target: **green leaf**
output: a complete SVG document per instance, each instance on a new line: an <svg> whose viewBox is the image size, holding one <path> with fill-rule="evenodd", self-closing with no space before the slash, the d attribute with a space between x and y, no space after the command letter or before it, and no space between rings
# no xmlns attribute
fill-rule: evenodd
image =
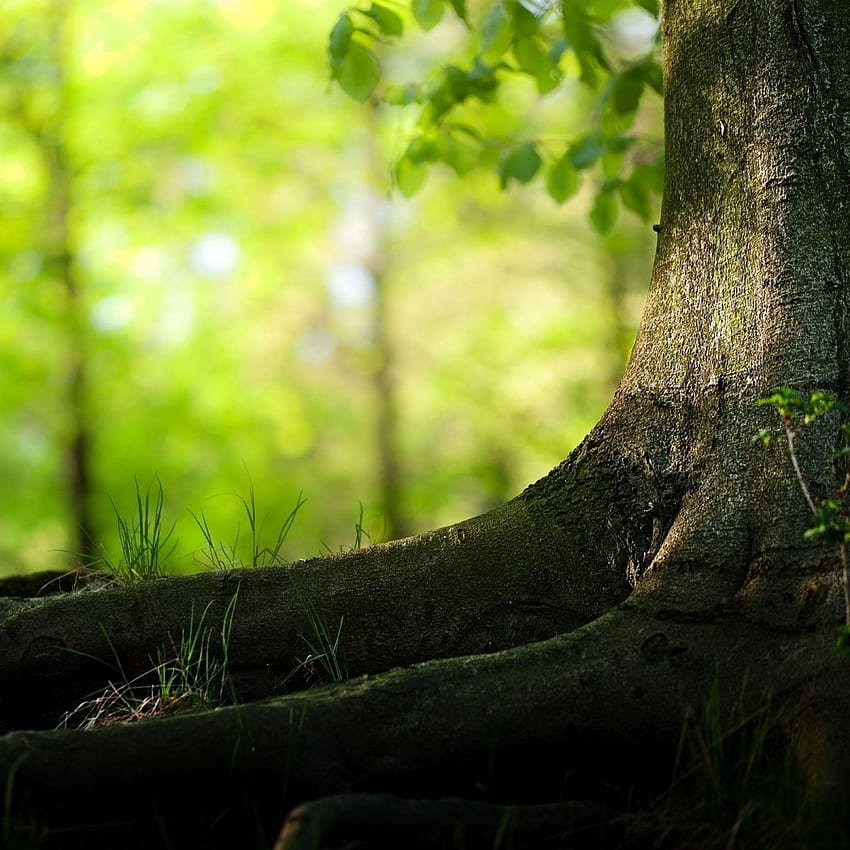
<svg viewBox="0 0 850 850"><path fill-rule="evenodd" d="M651 215L651 206L649 198L649 194L647 186L639 179L630 179L619 184L618 189L622 200L625 207L629 209L644 221L648 221Z"/></svg>
<svg viewBox="0 0 850 850"><path fill-rule="evenodd" d="M641 71L646 84L650 86L657 93L663 96L663 79L662 70L659 64L653 60L646 60L641 66Z"/></svg>
<svg viewBox="0 0 850 850"><path fill-rule="evenodd" d="M374 20L382 34L388 37L400 37L403 33L403 22L400 16L388 8L382 5L373 2L371 6L368 10L363 11L363 14Z"/></svg>
<svg viewBox="0 0 850 850"><path fill-rule="evenodd" d="M354 99L363 102L372 94L380 78L380 65L377 58L373 52L358 42L351 41L347 52L340 63L334 70L334 77L345 92Z"/></svg>
<svg viewBox="0 0 850 850"><path fill-rule="evenodd" d="M449 0L449 2L457 16L463 21L468 24L468 19L466 5L466 0Z"/></svg>
<svg viewBox="0 0 850 850"><path fill-rule="evenodd" d="M412 10L414 18L423 30L429 31L435 27L441 20L444 12L444 4L443 0L413 0L412 5Z"/></svg>
<svg viewBox="0 0 850 850"><path fill-rule="evenodd" d="M629 70L618 75L614 83L611 101L616 112L620 115L630 114L636 111L644 88L644 79L642 73L637 70Z"/></svg>
<svg viewBox="0 0 850 850"><path fill-rule="evenodd" d="M433 162L438 158L439 152L436 143L430 139L420 138L413 139L410 143L404 155L412 164L417 165Z"/></svg>
<svg viewBox="0 0 850 850"><path fill-rule="evenodd" d="M477 57L472 66L465 74L465 83L468 95L477 97L486 103L491 101L499 85L495 69L481 62Z"/></svg>
<svg viewBox="0 0 850 850"><path fill-rule="evenodd" d="M809 424L818 418L834 410L838 410L843 413L847 413L847 406L840 402L833 393L829 392L815 391L811 395L807 404L804 419L805 424Z"/></svg>
<svg viewBox="0 0 850 850"><path fill-rule="evenodd" d="M637 5L643 8L655 17L659 17L660 12L659 5L659 0L636 0Z"/></svg>
<svg viewBox="0 0 850 850"><path fill-rule="evenodd" d="M774 436L770 429L766 428L762 428L750 438L752 442L760 442L767 445L774 439Z"/></svg>
<svg viewBox="0 0 850 850"><path fill-rule="evenodd" d="M511 150L501 162L498 168L501 188L505 189L512 178L523 184L528 183L537 173L542 163L541 157L537 152L535 143L526 143Z"/></svg>
<svg viewBox="0 0 850 850"><path fill-rule="evenodd" d="M412 197L423 185L427 177L428 169L424 164L414 162L406 155L398 161L395 170L395 181L398 188L406 198Z"/></svg>
<svg viewBox="0 0 850 850"><path fill-rule="evenodd" d="M801 417L803 425L808 425L822 416L836 410L845 415L848 411L848 407L831 392L814 391L807 400L798 391L785 387L779 387L770 396L757 400L756 405L773 405L788 425Z"/></svg>
<svg viewBox="0 0 850 850"><path fill-rule="evenodd" d="M453 169L457 175L462 176L472 171L479 162L481 153L480 146L470 144L468 135L464 133L460 138L452 133L444 133L440 141L440 151L441 159Z"/></svg>
<svg viewBox="0 0 850 850"><path fill-rule="evenodd" d="M509 47L512 35L509 21L505 13L503 2L497 2L491 8L483 20L480 30L480 46L483 57L486 62L492 64L496 63Z"/></svg>
<svg viewBox="0 0 850 850"><path fill-rule="evenodd" d="M575 168L581 170L589 167L601 156L605 149L599 138L596 134L591 134L581 138L579 141L572 145L568 154L570 161Z"/></svg>
<svg viewBox="0 0 850 850"><path fill-rule="evenodd" d="M559 38L552 45L549 53L550 59L553 65L557 66L562 56L569 48L569 43L563 38Z"/></svg>
<svg viewBox="0 0 850 850"><path fill-rule="evenodd" d="M405 106L418 101L419 97L418 89L413 85L394 85L388 86L383 96L384 102L397 106Z"/></svg>
<svg viewBox="0 0 850 850"><path fill-rule="evenodd" d="M329 51L330 61L332 69L336 69L342 62L348 52L354 30L350 17L347 13L343 13L338 19L330 34L329 41Z"/></svg>
<svg viewBox="0 0 850 850"><path fill-rule="evenodd" d="M805 408L805 403L800 393L787 387L779 387L771 395L757 400L756 405L760 406L769 405L776 407L779 414L784 419L791 419Z"/></svg>
<svg viewBox="0 0 850 850"><path fill-rule="evenodd" d="M483 143L483 138L481 132L473 126L467 124L457 123L453 123L450 128L453 133L461 133L479 144ZM850 425L847 425L848 429L850 429Z"/></svg>
<svg viewBox="0 0 850 850"><path fill-rule="evenodd" d="M575 54L582 70L581 77L582 81L591 86L596 84L597 76L593 61L599 62L602 55L601 48L591 26L588 16L585 10L576 3L568 1L561 4L562 20L566 37Z"/></svg>
<svg viewBox="0 0 850 850"><path fill-rule="evenodd" d="M516 35L520 37L530 37L536 35L539 30L539 23L537 17L524 6L520 3L516 3L513 7L513 28Z"/></svg>
<svg viewBox="0 0 850 850"><path fill-rule="evenodd" d="M611 147L610 142L605 146L605 150L600 159L600 164L602 172L605 178L616 178L620 173L623 167L625 160L625 151Z"/></svg>
<svg viewBox="0 0 850 850"><path fill-rule="evenodd" d="M570 160L569 156L565 154L555 165L549 175L546 186L549 195L559 204L563 203L577 191L579 183L577 171Z"/></svg>
<svg viewBox="0 0 850 850"><path fill-rule="evenodd" d="M442 76L435 88L429 93L426 106L420 117L420 125L425 127L439 123L443 117L456 105L464 100L469 93L469 87L467 75L459 68L455 66L447 66L443 71Z"/></svg>
<svg viewBox="0 0 850 850"><path fill-rule="evenodd" d="M544 45L536 38L525 37L517 40L512 48L520 69L535 78L538 90L543 95L558 86L559 77L547 51Z"/></svg>
<svg viewBox="0 0 850 850"><path fill-rule="evenodd" d="M819 504L814 514L810 518L811 528L804 533L805 538L823 538L824 542L838 544L846 543L850 534L850 521L842 505L838 501L831 499L824 499Z"/></svg>
<svg viewBox="0 0 850 850"><path fill-rule="evenodd" d="M627 0L583 0L585 6L593 15L597 22L609 19L614 13L632 4Z"/></svg>
<svg viewBox="0 0 850 850"><path fill-rule="evenodd" d="M664 180L664 171L665 165L663 153L657 157L655 162L637 165L635 169L641 171L645 180L652 191L659 195L663 194Z"/></svg>
<svg viewBox="0 0 850 850"><path fill-rule="evenodd" d="M830 653L832 655L846 655L850 654L850 626L844 625L835 629L835 643L833 648Z"/></svg>
<svg viewBox="0 0 850 850"><path fill-rule="evenodd" d="M594 230L601 235L611 232L618 218L619 208L616 196L613 191L603 188L598 194L589 215Z"/></svg>

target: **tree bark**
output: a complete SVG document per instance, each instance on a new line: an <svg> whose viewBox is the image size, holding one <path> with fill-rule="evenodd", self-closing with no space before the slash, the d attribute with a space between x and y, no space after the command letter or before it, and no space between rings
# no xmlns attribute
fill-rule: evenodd
<svg viewBox="0 0 850 850"><path fill-rule="evenodd" d="M557 796L550 781L570 766L626 782L664 770L678 743L684 711L701 706L715 686L725 711L756 706L768 690L788 707L784 731L807 781L837 820L825 846L836 846L848 800L850 671L845 658L828 654L842 608L834 554L803 539L806 506L781 450L754 446L750 436L771 421L755 402L777 384L848 395L848 309L850 113L850 16L840 0L666 0L663 18L668 166L655 267L643 322L627 371L603 420L566 462L500 509L450 528L356 553L254 572L200 575L65 597L7 602L0 639L0 718L9 729L46 726L110 674L104 663L118 656L128 676L150 667L150 653L184 628L188 613L211 603L209 625L215 630L238 588L236 623L227 648L241 704L90 731L15 731L0 739L0 768L10 800L61 834L61 846L107 846L118 834L147 840L161 828L197 847L222 845L254 824L271 844L288 807L317 796L364 791L433 796L470 793L497 773L503 802L522 802L523 792L510 778L529 776L533 794ZM341 619L349 681L283 696L281 681L305 654L305 595L332 626ZM839 422L829 417L807 431L799 458L815 492L829 492ZM252 822L238 800L241 785L256 811Z"/></svg>

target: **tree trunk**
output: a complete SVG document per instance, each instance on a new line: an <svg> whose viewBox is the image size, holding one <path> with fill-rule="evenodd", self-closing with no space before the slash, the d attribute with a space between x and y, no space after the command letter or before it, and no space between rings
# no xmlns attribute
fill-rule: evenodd
<svg viewBox="0 0 850 850"><path fill-rule="evenodd" d="M237 589L235 625L226 646L241 704L90 731L17 731L0 738L0 768L14 810L51 826L54 846L136 846L165 828L175 845L218 846L247 833L243 788L269 844L287 807L316 796L362 791L434 796L490 789L511 804L558 796L550 780L576 768L626 783L664 769L679 740L685 710L703 705L714 687L725 711L753 709L768 690L787 706L783 730L810 785L840 822L848 798L850 672L844 658L829 655L832 628L842 620L835 556L802 538L807 509L782 451L753 445L751 435L772 421L755 402L776 385L848 395L848 133L850 110L850 17L842 0L667 0L663 18L668 163L657 254L645 315L625 377L601 423L563 464L504 507L460 525L352 554L254 572L202 575L50 599L6 601L0 643L0 719L10 730L46 726L79 701L118 657L128 678L150 667L150 655L185 628L188 614L211 604L206 624L216 632ZM349 681L284 696L281 681L306 656L304 600L311 599L332 631L340 619ZM815 491L829 492L839 422L828 418L807 430L800 460Z"/></svg>
<svg viewBox="0 0 850 850"><path fill-rule="evenodd" d="M98 559L94 521L91 509L91 460L93 437L86 415L88 380L88 361L86 348L85 307L77 266L78 253L73 234L71 219L74 213L74 172L66 142L69 101L67 76L69 65L66 53L68 37L68 8L64 2L53 2L52 7L52 63L57 76L55 87L56 102L51 123L33 134L41 151L49 181L46 231L49 237L49 252L54 261L63 293L67 332L67 407L68 433L65 439L65 479L73 531L74 566L95 564Z"/></svg>

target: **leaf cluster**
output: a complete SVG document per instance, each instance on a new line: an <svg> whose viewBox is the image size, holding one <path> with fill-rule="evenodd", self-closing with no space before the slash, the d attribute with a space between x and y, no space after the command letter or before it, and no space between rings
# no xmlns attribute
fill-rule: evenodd
<svg viewBox="0 0 850 850"><path fill-rule="evenodd" d="M850 539L850 423L844 422L839 429L844 443L833 451L833 459L840 468L839 482L834 494L826 498L814 500L801 470L796 451L795 440L798 434L819 419L835 411L846 417L850 409L832 393L821 391L812 392L807 399L798 391L782 386L758 401L758 405L774 406L782 421L789 455L800 487L810 510L810 527L804 534L805 538L817 539L837 547L841 564L845 606L845 628L839 631L836 648L841 649L850 644L850 575L848 571L847 545ZM776 438L770 429L763 428L753 436L753 441L768 444Z"/></svg>
<svg viewBox="0 0 850 850"><path fill-rule="evenodd" d="M833 393L819 391L813 392L807 399L798 391L785 387L774 390L771 395L757 401L758 406L769 405L775 408L786 425L797 430L806 427L819 418L835 410L845 414L849 411L847 405L837 399Z"/></svg>
<svg viewBox="0 0 850 850"><path fill-rule="evenodd" d="M330 35L329 53L332 78L354 99L417 107L419 116L409 140L394 169L395 185L408 198L421 188L433 163L445 163L460 177L481 164L493 163L502 189L541 177L549 196L559 205L577 193L584 173L598 164L601 178L590 218L595 229L602 234L612 230L622 206L648 221L653 212L653 197L660 193L663 174L660 148L645 145L631 130L645 91L663 92L657 51L628 61L615 57L607 46L605 28L617 12L636 5L657 16L658 0L573 0L559 4L495 0L479 16L470 15L463 1L413 0L409 11L372 3L368 8L353 7L341 14ZM493 139L469 113L470 104L496 104L506 80L519 77L531 80L541 98L576 80L595 93L590 128L576 137L555 144L532 138ZM463 62L445 65L426 77L403 85L383 84L377 46L403 36L405 15L426 31L433 29L446 15L447 5L467 30L470 54Z"/></svg>

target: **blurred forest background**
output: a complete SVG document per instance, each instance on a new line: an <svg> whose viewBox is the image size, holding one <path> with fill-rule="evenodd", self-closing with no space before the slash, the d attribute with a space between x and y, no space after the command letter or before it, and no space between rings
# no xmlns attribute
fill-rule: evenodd
<svg viewBox="0 0 850 850"><path fill-rule="evenodd" d="M139 486L162 481L166 525L175 522L174 571L197 570L203 539L189 511L201 512L224 540L247 532L241 496L255 489L259 519L271 536L304 494L283 553L290 560L354 545L359 518L372 541L410 534L485 511L546 473L579 442L609 401L634 338L655 245L650 225L625 209L604 236L592 229L587 214L603 174L584 174L577 196L560 207L538 185L500 187L492 168L476 168L478 156L459 157L455 171L439 165L412 200L392 189L392 163L406 148L415 112L354 102L329 83L327 38L343 6L335 0L2 0L0 33L0 574L66 567L117 547L114 505L129 514ZM496 163L501 148L529 136L560 148L592 119L598 92L574 82L541 98L532 79L517 77L494 106L469 105L470 119L486 125ZM434 31L381 58L401 82L466 49L464 25L448 16ZM640 130L660 151L660 98L642 106Z"/></svg>

